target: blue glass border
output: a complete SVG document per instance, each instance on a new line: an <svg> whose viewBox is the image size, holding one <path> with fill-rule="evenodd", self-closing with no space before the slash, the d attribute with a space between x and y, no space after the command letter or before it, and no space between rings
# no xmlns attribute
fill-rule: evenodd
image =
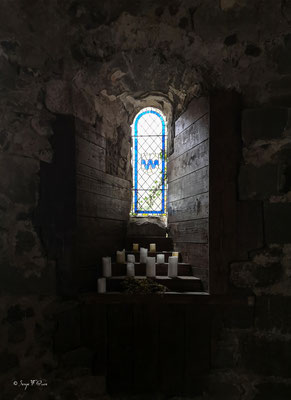
<svg viewBox="0 0 291 400"><path fill-rule="evenodd" d="M162 115L156 111L152 110L148 110L143 112L142 112L136 117L134 127L134 138L135 136L134 145L135 158L134 171L134 184L135 182L134 189L135 193L134 198L134 212L137 214L165 214L165 121ZM150 113L157 115L160 119L162 123L162 209L159 211L144 211L138 210L138 188L137 190L138 184L138 127L138 123L141 117Z"/></svg>

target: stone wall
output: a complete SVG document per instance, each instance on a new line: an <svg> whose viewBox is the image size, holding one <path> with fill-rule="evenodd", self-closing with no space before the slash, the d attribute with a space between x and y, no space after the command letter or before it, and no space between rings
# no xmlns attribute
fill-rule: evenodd
<svg viewBox="0 0 291 400"><path fill-rule="evenodd" d="M290 301L290 193L290 151L289 110L291 98L290 57L291 39L290 35L291 5L289 1L208 0L204 1L116 1L98 2L91 0L70 1L58 0L44 1L4 0L0 7L0 79L1 91L0 154L1 176L0 182L1 338L1 384L7 400L20 394L10 383L13 378L34 378L35 373L56 383L53 377L67 363L74 363L74 353L63 360L61 356L56 357L51 332L57 332L57 319L51 324L46 316L46 307L50 303L53 315L64 306L56 294L59 279L56 252L47 243L39 217L42 172L41 165L53 163L54 124L58 116L69 116L101 134L106 141L106 173L120 179L130 180L130 124L137 109L154 95L156 107L172 110L174 121L180 115L192 98L216 89L235 89L241 93L244 105L243 124L243 163L239 177L242 212L255 217L240 239L245 243L245 254L232 264L230 277L234 293L255 294L257 298L254 317L245 319L242 313L234 316L226 315L216 324L217 352L212 353L216 360L213 369L213 396L234 399L285 399L290 397L289 362L286 356L290 350L290 326L287 313ZM72 377L89 381L92 372L77 370L76 375L60 375L62 389L57 383L48 396L47 392L32 391L23 398L77 398L81 396L73 387ZM249 247L248 238L255 231L257 246ZM102 378L95 377L95 386L104 391ZM87 360L86 351L80 350L79 358ZM98 395L92 391L84 396ZM264 216L263 226L258 215Z"/></svg>

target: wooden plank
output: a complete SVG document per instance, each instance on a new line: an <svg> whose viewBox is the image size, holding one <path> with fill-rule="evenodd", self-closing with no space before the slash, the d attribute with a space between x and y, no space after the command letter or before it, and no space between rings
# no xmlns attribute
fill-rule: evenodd
<svg viewBox="0 0 291 400"><path fill-rule="evenodd" d="M174 140L174 153L169 157L168 162L172 162L175 158L196 146L206 140L209 136L209 116L207 113L206 115L191 125L186 129L178 136Z"/></svg>
<svg viewBox="0 0 291 400"><path fill-rule="evenodd" d="M175 201L202 193L207 192L209 188L209 182L208 175L209 171L208 166L186 176L176 180L173 183L169 182L168 187L168 202L171 203Z"/></svg>
<svg viewBox="0 0 291 400"><path fill-rule="evenodd" d="M166 304L160 307L159 347L160 349L159 360L159 368L161 387L161 392L166 394L173 395L178 394L182 396L185 371L184 372L185 361L185 344L184 340L185 330L185 311L184 306L177 304L168 305Z"/></svg>
<svg viewBox="0 0 291 400"><path fill-rule="evenodd" d="M126 263L122 264L117 264L113 262L112 265L112 276L125 276L126 274L126 268L127 264ZM192 276L192 272L190 264L182 263L178 263L178 275L181 276ZM163 263L165 264L157 264L156 267L156 275L159 276L167 276L168 274L168 263ZM135 275L138 276L145 276L146 272L146 264L136 263L135 264Z"/></svg>
<svg viewBox="0 0 291 400"><path fill-rule="evenodd" d="M209 193L204 193L181 200L169 203L168 208L168 221L169 223L181 221L186 221L192 219L208 218L209 202Z"/></svg>
<svg viewBox="0 0 291 400"><path fill-rule="evenodd" d="M196 98L192 99L190 103L188 104L187 109L177 120L175 123L175 136L177 136L187 128L193 123L195 122L209 111L209 105L208 98L204 97L202 97L198 99Z"/></svg>
<svg viewBox="0 0 291 400"><path fill-rule="evenodd" d="M209 259L208 248L208 244L186 243L177 243L175 247L177 251L181 252L183 260L189 263L193 266L191 267L196 267L206 269L208 269Z"/></svg>
<svg viewBox="0 0 291 400"><path fill-rule="evenodd" d="M77 190L77 209L78 215L90 217L108 218L112 219L121 220L126 220L129 218L130 206L130 202L118 199L113 199L113 198L84 191Z"/></svg>
<svg viewBox="0 0 291 400"><path fill-rule="evenodd" d="M229 289L229 263L237 258L237 182L238 170L241 156L240 151L241 144L240 133L240 99L238 94L234 92L219 92L211 97L210 104L210 157L211 161L209 178L210 182L210 191L209 196L210 200L209 219L209 223L210 247L209 251L210 257L210 292L216 294L226 294Z"/></svg>
<svg viewBox="0 0 291 400"><path fill-rule="evenodd" d="M123 239L124 241L126 222L124 221L118 221L102 219L88 218L77 216L77 227L75 252L77 261L79 268L86 266L95 265L95 270L98 262L100 266L101 257L114 254L117 249L119 250L124 247ZM89 279L85 279L89 282Z"/></svg>
<svg viewBox="0 0 291 400"><path fill-rule="evenodd" d="M159 383L158 374L159 334L159 314L157 311L157 306L153 304L135 304L134 307L134 388L137 393L157 392Z"/></svg>
<svg viewBox="0 0 291 400"><path fill-rule="evenodd" d="M127 187L116 185L99 180L94 179L81 175L77 173L77 189L83 191L87 191L92 193L99 194L113 198L128 201L130 204L131 200L131 189Z"/></svg>
<svg viewBox="0 0 291 400"><path fill-rule="evenodd" d="M107 355L107 319L106 304L94 304L82 304L81 309L81 337L82 345L90 348L95 355L93 364L92 368L95 375L105 375L106 371Z"/></svg>
<svg viewBox="0 0 291 400"><path fill-rule="evenodd" d="M208 165L209 159L209 144L208 140L207 140L185 153L175 159L174 162L168 164L168 178L170 182L189 174Z"/></svg>
<svg viewBox="0 0 291 400"><path fill-rule="evenodd" d="M114 256L117 250L121 250L123 247L123 238L120 232L119 236L106 235L108 236L101 235L97 235L88 242L83 241L76 244L76 259L78 263L79 268L95 265L95 269L97 273L100 272L101 274L101 258L104 256Z"/></svg>
<svg viewBox="0 0 291 400"><path fill-rule="evenodd" d="M210 368L211 333L211 316L209 307L202 305L199 306L187 305L185 307L185 350L185 369L184 388L186 393L200 395L205 391L205 383L201 378L209 372Z"/></svg>
<svg viewBox="0 0 291 400"><path fill-rule="evenodd" d="M96 128L96 127L89 124L76 118L75 121L75 125L76 133L80 138L84 139L88 142L92 143L104 149L106 148L106 138L101 135ZM102 132L101 129L100 132Z"/></svg>
<svg viewBox="0 0 291 400"><path fill-rule="evenodd" d="M200 220L195 220L169 224L169 231L171 237L175 238L175 243L181 242L204 243L208 243L208 219L198 219Z"/></svg>
<svg viewBox="0 0 291 400"><path fill-rule="evenodd" d="M120 393L124 391L132 390L133 386L133 375L134 345L133 322L133 306L129 304L110 304L108 307L108 342L107 385L109 393Z"/></svg>
<svg viewBox="0 0 291 400"><path fill-rule="evenodd" d="M140 247L144 247L149 249L150 245L150 243L155 243L157 252L168 251L172 251L173 249L173 243L171 238L164 237L146 236L148 237L128 236L126 238L126 248L128 249L132 249L133 245L133 243L138 243Z"/></svg>
<svg viewBox="0 0 291 400"><path fill-rule="evenodd" d="M81 163L95 168L102 171L105 171L105 156L106 150L98 146L93 143L90 143L86 140L76 136L76 156L77 164Z"/></svg>
<svg viewBox="0 0 291 400"><path fill-rule="evenodd" d="M100 181L112 186L123 187L128 189L132 189L131 182L122 178L108 174L95 168L94 167L82 164L77 165L77 171L79 175L85 176L89 178L95 179L96 181Z"/></svg>
<svg viewBox="0 0 291 400"><path fill-rule="evenodd" d="M185 294L166 293L162 295L159 294L129 295L114 293L101 294L90 292L80 295L80 299L85 303L108 304L152 304L156 306L158 311L158 305L170 305L177 304L181 305L190 304L194 305L202 304L214 306L223 305L228 307L245 305L244 306L254 307L254 305L250 306L249 301L255 299L253 297L238 295L210 295L207 293L201 292L193 294L183 293Z"/></svg>
<svg viewBox="0 0 291 400"><path fill-rule="evenodd" d="M95 237L99 235L110 236L110 235L114 237L119 235L121 231L124 236L125 232L125 222L116 220L109 220L101 218L90 218L79 216L77 216L77 228L78 226L77 235L77 241L88 241Z"/></svg>
<svg viewBox="0 0 291 400"><path fill-rule="evenodd" d="M198 292L202 291L202 286L201 281L199 278L191 276L181 276L173 278L166 276L157 276L151 279L164 286L169 290L166 291L175 292ZM106 279L106 287L109 292L123 292L123 283L127 276L113 276ZM142 280L146 279L146 276L139 276L134 279Z"/></svg>
<svg viewBox="0 0 291 400"><path fill-rule="evenodd" d="M203 289L203 291L208 292L209 290L209 269L207 264L207 268L204 268L192 267L192 272L193 276L200 278L202 283Z"/></svg>

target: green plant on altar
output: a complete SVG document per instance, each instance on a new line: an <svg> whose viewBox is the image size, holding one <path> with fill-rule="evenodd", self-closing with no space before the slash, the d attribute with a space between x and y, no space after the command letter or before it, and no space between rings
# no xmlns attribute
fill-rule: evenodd
<svg viewBox="0 0 291 400"><path fill-rule="evenodd" d="M122 288L125 293L132 294L142 294L159 293L163 293L167 291L169 289L163 285L159 284L152 279L148 278L142 279L136 279L133 277L129 277L124 280L122 284Z"/></svg>

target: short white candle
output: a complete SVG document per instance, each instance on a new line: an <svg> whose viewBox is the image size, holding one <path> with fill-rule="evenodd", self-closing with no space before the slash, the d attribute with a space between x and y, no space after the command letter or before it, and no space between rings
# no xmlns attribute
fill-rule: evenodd
<svg viewBox="0 0 291 400"><path fill-rule="evenodd" d="M135 263L135 255L129 254L127 256L127 261L131 263Z"/></svg>
<svg viewBox="0 0 291 400"><path fill-rule="evenodd" d="M125 249L121 250L123 251L117 251L116 254L116 262L119 263L125 263Z"/></svg>
<svg viewBox="0 0 291 400"><path fill-rule="evenodd" d="M138 251L139 249L139 244L135 243L133 243L133 251Z"/></svg>
<svg viewBox="0 0 291 400"><path fill-rule="evenodd" d="M105 293L106 291L106 278L99 278L97 281L98 294L99 293Z"/></svg>
<svg viewBox="0 0 291 400"><path fill-rule="evenodd" d="M179 256L179 252L172 252L172 256L174 256L178 257Z"/></svg>
<svg viewBox="0 0 291 400"><path fill-rule="evenodd" d="M111 257L103 257L102 260L102 264L103 276L106 277L111 277L112 275Z"/></svg>
<svg viewBox="0 0 291 400"><path fill-rule="evenodd" d="M128 262L127 265L127 276L131 276L131 277L135 276L135 268L134 263Z"/></svg>
<svg viewBox="0 0 291 400"><path fill-rule="evenodd" d="M178 273L178 257L176 256L171 256L169 257L168 272L168 276L171 277L177 277Z"/></svg>
<svg viewBox="0 0 291 400"><path fill-rule="evenodd" d="M147 257L146 264L146 276L149 277L154 277L156 276L156 272L155 257Z"/></svg>
<svg viewBox="0 0 291 400"><path fill-rule="evenodd" d="M148 249L145 248L141 248L140 251L140 263L146 263L147 256L148 252Z"/></svg>
<svg viewBox="0 0 291 400"><path fill-rule="evenodd" d="M157 264L160 264L165 263L165 255L162 254L158 254L157 257Z"/></svg>
<svg viewBox="0 0 291 400"><path fill-rule="evenodd" d="M156 245L157 244L154 243L150 244L150 252L156 252Z"/></svg>

